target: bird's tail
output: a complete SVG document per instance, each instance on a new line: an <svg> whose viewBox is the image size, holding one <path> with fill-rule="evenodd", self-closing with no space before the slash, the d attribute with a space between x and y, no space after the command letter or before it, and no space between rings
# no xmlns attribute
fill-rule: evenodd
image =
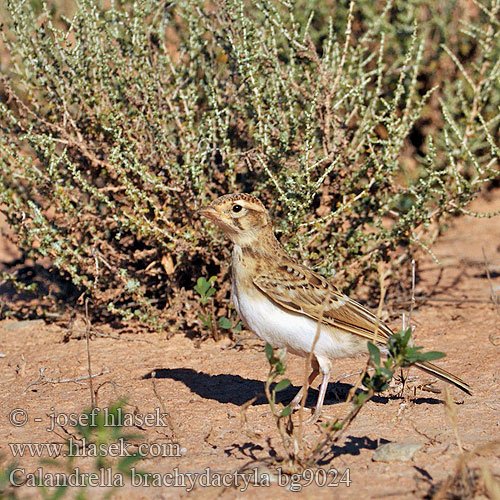
<svg viewBox="0 0 500 500"><path fill-rule="evenodd" d="M471 396L472 390L471 386L458 377L447 371L431 363L427 362L419 362L414 365L428 373L437 377L442 380L454 385Z"/></svg>

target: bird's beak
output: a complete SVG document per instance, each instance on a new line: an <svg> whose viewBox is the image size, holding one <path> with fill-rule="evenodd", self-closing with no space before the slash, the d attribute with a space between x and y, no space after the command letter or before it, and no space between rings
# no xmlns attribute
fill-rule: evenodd
<svg viewBox="0 0 500 500"><path fill-rule="evenodd" d="M208 218L211 219L215 219L219 216L218 215L217 211L210 206L208 206L200 209L196 212L199 216L203 216Z"/></svg>

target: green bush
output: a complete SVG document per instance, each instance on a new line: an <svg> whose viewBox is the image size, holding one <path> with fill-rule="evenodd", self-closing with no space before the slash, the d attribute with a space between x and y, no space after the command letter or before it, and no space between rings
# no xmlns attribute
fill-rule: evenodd
<svg viewBox="0 0 500 500"><path fill-rule="evenodd" d="M443 5L427 0L382 2L290 1L159 2L148 0L112 2L106 9L96 0L81 0L71 7L62 2L7 0L3 13L4 57L9 62L2 70L0 108L1 145L0 203L26 260L49 263L76 287L68 306L83 292L92 298L93 313L100 318L135 318L154 327L174 330L182 324L199 324L194 286L198 277L216 275L223 284L214 295L217 316L228 316L228 247L208 223L203 231L193 211L218 195L236 191L254 192L263 199L275 219L280 240L290 249L299 250L302 260L337 280L346 289L373 282L378 261L391 259L395 269L408 260L414 248L427 248L447 216L463 212L485 185L498 178L500 81L499 2L450 1Z"/></svg>

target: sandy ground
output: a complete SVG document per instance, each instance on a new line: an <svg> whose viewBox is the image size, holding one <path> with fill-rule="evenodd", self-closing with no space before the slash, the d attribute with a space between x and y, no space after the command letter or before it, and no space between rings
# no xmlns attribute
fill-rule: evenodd
<svg viewBox="0 0 500 500"><path fill-rule="evenodd" d="M322 465L327 476L317 475L317 481L327 480L324 486L313 484L293 494L286 477L274 476L270 486L250 484L245 493L236 488L217 487L217 474L232 473L251 460L265 460L284 451L267 403L261 395L246 411L246 423L242 417L242 408L247 400L262 393L268 369L262 343L250 336L243 349L232 348L227 340L203 342L199 348L181 332L167 341L159 335L141 333L118 336L106 327L101 331L116 338L94 338L90 344L93 373L107 372L94 378L94 389L99 386L97 406L109 405L120 397L127 397L126 411L153 415L151 422L127 430L139 436L138 442L150 443L152 455L173 440L180 445L170 450L171 457L149 457L139 463L137 469L165 476L176 471L187 487L126 486L115 494L115 498L181 498L193 494L200 498L283 498L291 495L310 498L426 498L432 485L436 486L454 472L460 452L453 427L445 415L444 394L419 390L407 391L406 398L382 395L369 402ZM456 428L460 445L467 451L500 437L500 315L489 300L492 288L500 295L500 219L455 218L451 227L433 248L442 265L422 256L417 295L432 295L432 300L414 310L416 344L448 353L438 363L471 383L475 394L468 397L453 387L450 391L456 404ZM67 339L68 330L39 320L24 322L4 320L0 326L0 378L0 451L3 469L14 460L11 443L63 443L67 437L64 430L75 432L68 424L51 429L54 415L78 415L90 405L88 381L35 384L42 369L45 379L55 381L84 377L88 373L86 340ZM337 360L324 411L324 419L343 415L348 408L341 402L364 365L363 359ZM392 441L419 443L423 445L410 461L374 462L371 457L379 444ZM289 400L303 379L304 361L291 356L286 373L294 385L281 394ZM500 455L498 450L484 450L472 460L471 466L486 466L499 480ZM28 454L15 460L28 473L42 467L46 472L64 469L46 465ZM473 209L488 211L500 209L500 191L496 191L489 199L476 202ZM204 487L198 483L191 492L186 473L202 473L216 486ZM21 498L40 498L37 488L25 486L14 491ZM305 434L306 442L314 442L319 426L308 425ZM77 458L74 464L86 470L96 461L92 458ZM413 385L433 378L412 369ZM110 488L93 488L89 497L102 497ZM309 392L308 411L315 405L316 387ZM388 308L401 314L408 305L388 304ZM85 327L81 319L73 327L74 336ZM488 259L491 281L486 276L483 249ZM168 412L170 420L155 417L155 411ZM156 395L150 373L156 372ZM443 389L445 384L437 381L432 387ZM59 458L60 465L68 460Z"/></svg>

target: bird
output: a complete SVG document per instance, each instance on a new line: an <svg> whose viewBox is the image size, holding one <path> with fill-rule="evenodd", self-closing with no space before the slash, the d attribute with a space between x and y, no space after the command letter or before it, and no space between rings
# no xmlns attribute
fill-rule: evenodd
<svg viewBox="0 0 500 500"><path fill-rule="evenodd" d="M305 389L321 374L322 378L316 405L312 420L317 420L320 416L331 372L333 359L349 357L368 352L368 341L376 340L382 347L393 332L387 325L361 304L344 294L328 279L292 258L276 238L268 212L263 204L256 196L246 193L222 195L207 206L198 210L198 214L211 220L233 244L232 257L232 298L235 308L246 327L274 348L280 348L302 357L311 357L311 372L306 385L302 387L289 405L293 410L299 406ZM468 394L472 394L471 386L455 375L429 362L416 362L416 366L422 370L454 385Z"/></svg>

